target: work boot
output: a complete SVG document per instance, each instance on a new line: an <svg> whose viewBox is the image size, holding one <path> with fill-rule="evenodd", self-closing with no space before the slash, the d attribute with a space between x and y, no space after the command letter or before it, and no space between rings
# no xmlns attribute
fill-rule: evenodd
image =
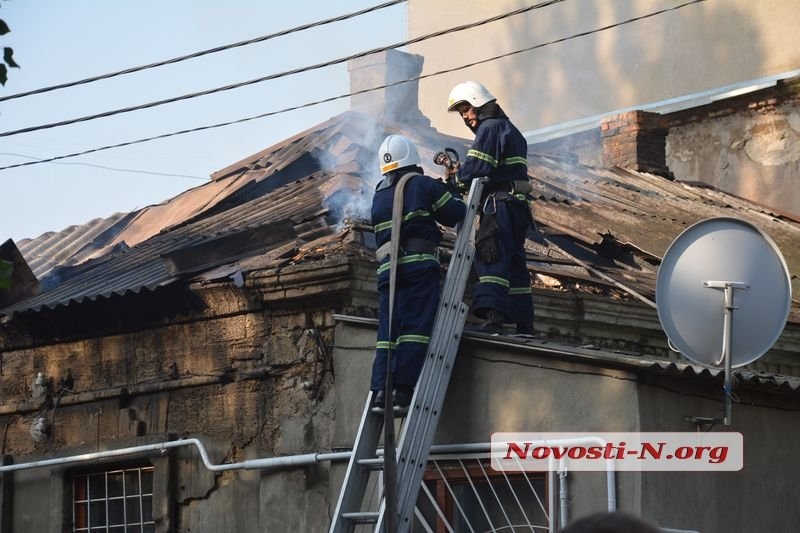
<svg viewBox="0 0 800 533"><path fill-rule="evenodd" d="M414 387L406 385L399 385L394 389L393 408L395 415L405 415L408 411L413 395Z"/></svg>
<svg viewBox="0 0 800 533"><path fill-rule="evenodd" d="M370 410L373 413L379 414L383 414L385 409L385 391L383 389L373 392L372 404Z"/></svg>
<svg viewBox="0 0 800 533"><path fill-rule="evenodd" d="M516 325L516 334L521 335L533 337L535 335L532 322L518 322Z"/></svg>
<svg viewBox="0 0 800 533"><path fill-rule="evenodd" d="M503 332L504 315L500 312L495 310L488 310L485 321L477 326L470 328L470 331L492 335L501 335Z"/></svg>

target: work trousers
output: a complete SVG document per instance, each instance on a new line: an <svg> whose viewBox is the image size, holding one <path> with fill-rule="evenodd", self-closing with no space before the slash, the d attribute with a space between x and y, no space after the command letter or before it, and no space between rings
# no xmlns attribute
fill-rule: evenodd
<svg viewBox="0 0 800 533"><path fill-rule="evenodd" d="M505 316L507 322L524 323L532 323L534 319L534 311L530 279L524 245L531 220L527 202L515 199L489 201L500 230L495 237L498 252L496 260L488 263L483 261L477 253L473 265L479 281L473 288L473 313L480 318L485 318L489 310L499 311Z"/></svg>
<svg viewBox="0 0 800 533"><path fill-rule="evenodd" d="M434 269L430 268L408 273L397 277L395 293L395 309L392 317L393 325L390 338L389 327L389 290L388 275L385 282L380 282L378 287L380 300L379 319L376 354L372 368L371 390L375 391L385 389L387 355L388 349L392 349L393 384L414 387L422 369L440 296L440 273L438 266Z"/></svg>

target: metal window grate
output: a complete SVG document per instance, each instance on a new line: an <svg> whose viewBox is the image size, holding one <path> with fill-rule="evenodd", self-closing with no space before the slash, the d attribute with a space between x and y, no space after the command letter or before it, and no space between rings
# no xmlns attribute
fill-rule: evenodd
<svg viewBox="0 0 800 533"><path fill-rule="evenodd" d="M155 527L153 519L153 466L119 469L75 475L72 480L73 492L73 533L155 533Z"/></svg>
<svg viewBox="0 0 800 533"><path fill-rule="evenodd" d="M515 533L543 533L554 531L551 513L551 475L547 472L528 472L512 473L496 472L489 467L489 453L458 453L430 455L417 500L411 533L481 533L492 532ZM378 480L365 495L364 509L377 510L383 480ZM356 524L353 530L358 533L373 533L374 524Z"/></svg>
<svg viewBox="0 0 800 533"><path fill-rule="evenodd" d="M418 512L412 531L461 532L482 532L492 531L541 533L550 530L550 519L547 507L546 473L525 473L510 475L493 471L486 465L487 458L478 454L458 457L432 457L423 482L423 489L417 503Z"/></svg>

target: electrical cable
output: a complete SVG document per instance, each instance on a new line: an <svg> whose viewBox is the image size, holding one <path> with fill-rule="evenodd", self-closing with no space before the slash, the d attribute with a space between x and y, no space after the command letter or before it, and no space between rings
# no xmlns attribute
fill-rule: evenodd
<svg viewBox="0 0 800 533"><path fill-rule="evenodd" d="M75 162L59 162L53 164L74 165L86 166L108 170L122 172L134 173L168 177L176 177L206 181L209 181L210 177L204 177L185 174L176 174L159 172L142 170L121 168L89 163ZM0 152L0 155L19 157L30 159L37 161L42 161L41 158L24 154L3 152Z"/></svg>
<svg viewBox="0 0 800 533"><path fill-rule="evenodd" d="M5 137L64 126L122 114L218 93L285 77L291 75L300 74L343 63L389 50L398 48L448 34L471 29L529 11L565 1L566 0L546 0L546 1L482 20L435 32L391 45L376 48L328 61L277 73L245 81L147 103L113 110L62 121L23 128L0 133L0 137Z"/></svg>
<svg viewBox="0 0 800 533"><path fill-rule="evenodd" d="M521 49L451 68L411 78L316 101L256 115L215 124L202 126L111 145L104 146L45 159L0 167L0 171L81 156L103 151L206 130L229 126L327 103L353 96L384 89L410 82L454 72L507 57L597 33L635 22L707 0L693 0L676 6L629 19L616 23Z"/></svg>
<svg viewBox="0 0 800 533"><path fill-rule="evenodd" d="M406 2L408 0L392 0L382 4L351 13L307 24L259 37L213 48L157 62L100 75L72 82L68 82L25 92L0 97L0 102L53 91L90 83L166 65L173 64L211 54L265 41L294 33L353 18L372 12Z"/></svg>

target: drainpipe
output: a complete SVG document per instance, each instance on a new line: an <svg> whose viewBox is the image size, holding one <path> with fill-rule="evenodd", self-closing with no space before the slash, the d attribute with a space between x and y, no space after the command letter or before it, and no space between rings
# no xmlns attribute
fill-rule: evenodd
<svg viewBox="0 0 800 533"><path fill-rule="evenodd" d="M534 441L531 445L540 446L546 446L568 448L579 445L595 445L603 447L608 443L599 437L580 437L578 438L569 438ZM606 479L607 493L607 509L610 513L616 511L617 507L615 473L614 459L606 459L606 469L607 475ZM562 508L562 513L565 511L564 507L568 493L566 486L567 471L563 466L563 458L559 466L558 475L561 482L561 490L560 494L566 499L561 502ZM564 515L562 514L562 524L564 524Z"/></svg>
<svg viewBox="0 0 800 533"><path fill-rule="evenodd" d="M567 526L569 513L568 504L567 470L565 462L562 457L559 461L558 475L559 481L560 515L560 525L562 529Z"/></svg>
<svg viewBox="0 0 800 533"><path fill-rule="evenodd" d="M555 533L559 529L555 518L554 511L556 508L556 476L552 475L547 475L548 485L548 493L549 497L548 508L550 510L550 514L548 518L548 522L549 526L548 533ZM548 471L553 472L556 470L554 466L554 459L551 457L548 458Z"/></svg>

